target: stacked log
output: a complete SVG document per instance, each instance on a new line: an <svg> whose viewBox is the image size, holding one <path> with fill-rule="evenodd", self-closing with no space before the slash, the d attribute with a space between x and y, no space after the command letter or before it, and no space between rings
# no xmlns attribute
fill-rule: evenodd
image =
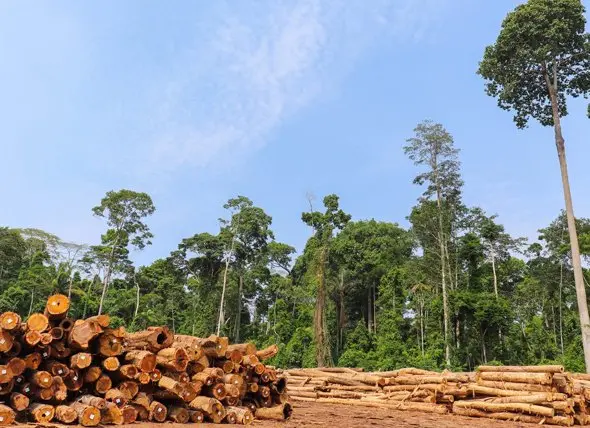
<svg viewBox="0 0 590 428"><path fill-rule="evenodd" d="M443 414L449 413L466 416L566 426L590 424L590 375L565 373L563 366L553 365L539 366L481 366L473 373L438 372L409 368L386 372L365 372L361 369L337 368L302 369L280 371L289 381L288 393L292 400L403 410L410 410Z"/></svg>
<svg viewBox="0 0 590 428"><path fill-rule="evenodd" d="M131 423L141 421L189 423L204 421L249 424L255 419L287 419L292 412L286 393L286 378L278 375L275 369L264 364L264 360L273 357L279 349L274 346L258 351L253 344L229 344L227 338L213 335L205 338L173 334L167 327L150 327L140 332L128 332L122 327L112 328L109 315L101 315L79 320L68 318L70 302L66 296L58 294L49 297L44 313L33 313L23 322L18 314L11 312L0 313L0 401L0 425L22 422L77 424L88 426Z"/></svg>

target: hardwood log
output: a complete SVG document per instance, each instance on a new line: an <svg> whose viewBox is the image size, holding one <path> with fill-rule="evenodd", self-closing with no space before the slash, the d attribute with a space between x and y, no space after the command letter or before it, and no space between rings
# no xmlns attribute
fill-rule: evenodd
<svg viewBox="0 0 590 428"><path fill-rule="evenodd" d="M79 402L86 405L95 407L99 410L106 408L106 401L104 398L96 396L86 394L79 397L77 400Z"/></svg>
<svg viewBox="0 0 590 428"><path fill-rule="evenodd" d="M480 410L468 408L453 407L453 413L459 415L464 416L485 418L530 423L568 426L572 426L574 423L574 419L570 416L565 416L543 417L512 412L485 412Z"/></svg>
<svg viewBox="0 0 590 428"><path fill-rule="evenodd" d="M125 396L119 389L115 388L112 388L105 392L105 400L111 402L115 403L118 407L122 408L123 407L127 404L128 400Z"/></svg>
<svg viewBox="0 0 590 428"><path fill-rule="evenodd" d="M74 323L72 319L65 317L67 318L62 319L59 324L58 327L62 329L64 333L64 335L67 333L69 333L73 327Z"/></svg>
<svg viewBox="0 0 590 428"><path fill-rule="evenodd" d="M119 367L119 371L118 371L121 377L128 379L133 379L137 376L138 372L138 368L132 364L124 364Z"/></svg>
<svg viewBox="0 0 590 428"><path fill-rule="evenodd" d="M8 331L19 329L21 324L21 317L17 313L13 312L4 312L0 317L0 329Z"/></svg>
<svg viewBox="0 0 590 428"><path fill-rule="evenodd" d="M267 408L258 408L255 413L255 417L262 420L285 420L289 419L292 413L292 408L289 403L285 403L273 407Z"/></svg>
<svg viewBox="0 0 590 428"><path fill-rule="evenodd" d="M68 389L65 384L63 379L59 376L54 376L53 381L51 388L53 395L54 400L59 401L66 401L68 394Z"/></svg>
<svg viewBox="0 0 590 428"><path fill-rule="evenodd" d="M65 318L70 306L70 301L68 297L64 295L60 294L55 294L48 298L44 314L49 320L56 321Z"/></svg>
<svg viewBox="0 0 590 428"><path fill-rule="evenodd" d="M44 371L36 371L31 375L30 380L32 384L42 388L48 388L52 385L53 381L53 377L50 372ZM0 373L1 375L4 369L0 369Z"/></svg>
<svg viewBox="0 0 590 428"><path fill-rule="evenodd" d="M7 362L6 366L11 374L12 374L12 377L16 377L22 375L25 371L27 367L25 360L22 359L17 357L11 357Z"/></svg>
<svg viewBox="0 0 590 428"><path fill-rule="evenodd" d="M76 322L69 332L67 341L69 345L75 349L86 350L88 349L90 341L102 333L103 329L97 321L88 319L81 322Z"/></svg>
<svg viewBox="0 0 590 428"><path fill-rule="evenodd" d="M204 422L204 415L202 411L189 409L189 411L190 421L194 423L200 423Z"/></svg>
<svg viewBox="0 0 590 428"><path fill-rule="evenodd" d="M129 380L119 383L118 388L122 393L127 400L131 400L136 397L138 393L140 388L138 383L134 381Z"/></svg>
<svg viewBox="0 0 590 428"><path fill-rule="evenodd" d="M58 327L54 327L49 330L50 337L51 335L52 340L56 341L57 340L61 340L64 336L64 331L62 328Z"/></svg>
<svg viewBox="0 0 590 428"><path fill-rule="evenodd" d="M169 347L158 351L156 358L157 364L163 368L179 372L186 371L189 360L189 356L184 348L177 348Z"/></svg>
<svg viewBox="0 0 590 428"><path fill-rule="evenodd" d="M271 358L277 355L279 351L278 345L274 344L270 346L261 350L256 351L256 356L258 357L260 361L263 361Z"/></svg>
<svg viewBox="0 0 590 428"><path fill-rule="evenodd" d="M120 362L117 358L113 356L114 357L108 357L102 361L102 367L106 370L111 372L116 371L118 370L120 366Z"/></svg>
<svg viewBox="0 0 590 428"><path fill-rule="evenodd" d="M156 355L149 351L143 350L133 350L125 353L125 361L131 362L134 365L142 372L148 373L154 371L156 364Z"/></svg>
<svg viewBox="0 0 590 428"><path fill-rule="evenodd" d="M29 408L30 401L28 396L24 394L16 392L12 392L10 396L10 406L15 410L19 412L24 411L28 406Z"/></svg>
<svg viewBox="0 0 590 428"><path fill-rule="evenodd" d="M489 412L518 412L547 417L553 417L555 414L554 409L538 405L523 403L494 403L478 400L472 400L468 401L457 401L453 404L453 408L467 408L481 410Z"/></svg>
<svg viewBox="0 0 590 428"><path fill-rule="evenodd" d="M25 340L26 344L32 347L38 344L41 340L41 334L39 331L33 330L29 330L25 335Z"/></svg>
<svg viewBox="0 0 590 428"><path fill-rule="evenodd" d="M69 373L63 378L64 383L69 391L77 391L81 389L83 385L84 381L84 377L82 375L78 370L74 369L70 369Z"/></svg>
<svg viewBox="0 0 590 428"><path fill-rule="evenodd" d="M102 315L98 315L87 318L86 321L94 322L98 324L101 328L108 328L110 324L110 316L106 314L100 314Z"/></svg>
<svg viewBox="0 0 590 428"><path fill-rule="evenodd" d="M552 374L544 372L539 373L535 372L532 373L528 372L484 372L478 372L477 379L479 380L488 381L511 382L542 385L551 385L553 380Z"/></svg>
<svg viewBox="0 0 590 428"><path fill-rule="evenodd" d="M109 424L120 425L124 423L124 418L122 410L114 403L107 401L105 409L100 411L101 422L105 424Z"/></svg>
<svg viewBox="0 0 590 428"><path fill-rule="evenodd" d="M97 394L101 395L105 394L108 390L112 388L112 381L108 375L102 374L97 380L94 385L94 389Z"/></svg>
<svg viewBox="0 0 590 428"><path fill-rule="evenodd" d="M517 391L542 392L551 392L555 389L550 385L530 384L514 382L490 381L480 380L476 381L478 385L486 387Z"/></svg>
<svg viewBox="0 0 590 428"><path fill-rule="evenodd" d="M155 400L150 403L149 410L149 414L148 418L153 421L162 422L166 420L167 414L167 408L163 404Z"/></svg>
<svg viewBox="0 0 590 428"><path fill-rule="evenodd" d="M122 411L124 424L131 424L135 422L138 418L139 414L138 410L132 405L126 405L121 409Z"/></svg>
<svg viewBox="0 0 590 428"><path fill-rule="evenodd" d="M49 320L44 314L38 313L32 313L28 318L26 322L28 331L36 331L40 333L44 332L48 328L49 324Z"/></svg>
<svg viewBox="0 0 590 428"><path fill-rule="evenodd" d="M33 420L39 423L47 423L51 421L54 417L55 413L55 408L51 405L39 403L33 403L29 406L28 411Z"/></svg>
<svg viewBox="0 0 590 428"><path fill-rule="evenodd" d="M55 419L61 422L66 424L70 424L74 422L78 419L78 415L75 409L68 405L58 405L55 410Z"/></svg>
<svg viewBox="0 0 590 428"><path fill-rule="evenodd" d="M125 344L124 348L126 351L133 350L147 350L153 352L157 352L165 348L170 347L174 340L174 336L166 326L161 327L150 327L145 330L133 333L128 333L125 338L124 344Z"/></svg>
<svg viewBox="0 0 590 428"><path fill-rule="evenodd" d="M167 414L168 419L174 422L184 424L188 422L190 418L188 410L184 407L178 406L169 406Z"/></svg>
<svg viewBox="0 0 590 428"><path fill-rule="evenodd" d="M483 372L502 372L535 373L564 373L564 367L560 365L550 365L528 366L487 366L483 365L478 367L476 371Z"/></svg>
<svg viewBox="0 0 590 428"><path fill-rule="evenodd" d="M84 369L90 366L92 362L92 354L85 352L82 352L75 354L70 357L70 367L74 369L80 369L78 370Z"/></svg>
<svg viewBox="0 0 590 428"><path fill-rule="evenodd" d="M2 404L0 404L0 425L10 425L14 423L16 415L13 409L12 410L9 406Z"/></svg>
<svg viewBox="0 0 590 428"><path fill-rule="evenodd" d="M246 407L241 407L231 406L227 408L228 411L232 411L236 416L236 423L245 425L249 425L254 421L254 416L250 410Z"/></svg>
<svg viewBox="0 0 590 428"><path fill-rule="evenodd" d="M220 401L214 398L202 396L198 396L188 404L191 409L202 411L205 415L208 418L215 423L220 423L225 416L225 409Z"/></svg>

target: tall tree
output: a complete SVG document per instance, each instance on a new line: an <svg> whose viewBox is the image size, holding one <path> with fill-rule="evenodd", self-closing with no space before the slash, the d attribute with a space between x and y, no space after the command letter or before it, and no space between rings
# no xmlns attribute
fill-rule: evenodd
<svg viewBox="0 0 590 428"><path fill-rule="evenodd" d="M486 90L489 96L498 97L498 104L502 109L515 111L514 120L518 128L525 128L530 118L536 119L544 126L553 126L564 194L576 289L586 368L590 373L590 321L582 268L566 159L565 142L562 132L561 118L567 114L566 96L587 96L590 92L590 35L585 32L585 9L580 0L530 0L525 4L520 5L506 17L496 43L486 48L478 73L487 81Z"/></svg>
<svg viewBox="0 0 590 428"><path fill-rule="evenodd" d="M314 316L314 336L316 348L316 360L318 366L330 365L332 359L326 319L326 298L327 294L326 279L326 271L329 259L330 246L335 232L342 229L350 220L351 216L339 208L339 199L337 195L332 194L325 197L323 201L325 208L325 212L314 211L302 213L302 221L314 229L315 253L314 259L317 289L316 302Z"/></svg>
<svg viewBox="0 0 590 428"><path fill-rule="evenodd" d="M114 271L122 270L122 266L128 264L128 245L140 250L151 244L150 240L153 236L149 228L144 222L144 218L152 214L156 210L151 198L148 194L124 189L119 191L108 191L100 204L92 209L95 215L105 219L109 228L101 237L101 245L92 247L91 250L95 259L104 267L104 274L102 292L98 310L98 314L102 313L104 299Z"/></svg>
<svg viewBox="0 0 590 428"><path fill-rule="evenodd" d="M448 241L453 231L452 223L456 215L456 209L459 204L460 194L462 183L459 170L460 166L458 159L459 150L455 148L452 136L442 125L431 121L423 121L414 130L415 136L407 140L408 145L404 147L404 151L416 165L427 169L414 179L414 183L420 185L427 185L422 197L423 202L433 199L436 204L438 228L437 236L440 265L440 278L443 301L443 315L445 350L445 362L449 367L451 362L450 339L450 317L447 284L452 282Z"/></svg>

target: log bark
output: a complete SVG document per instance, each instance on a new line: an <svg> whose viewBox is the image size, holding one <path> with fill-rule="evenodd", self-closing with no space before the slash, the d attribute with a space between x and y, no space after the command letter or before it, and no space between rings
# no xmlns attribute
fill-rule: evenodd
<svg viewBox="0 0 590 428"><path fill-rule="evenodd" d="M186 370L189 361L189 357L187 353L184 348L175 348L171 347L169 348L165 348L159 351L158 352L156 358L157 364L162 367L173 371L182 372Z"/></svg>
<svg viewBox="0 0 590 428"><path fill-rule="evenodd" d="M498 372L529 373L564 373L564 367L560 365L550 365L528 366L487 366L479 366L477 370L480 372Z"/></svg>
<svg viewBox="0 0 590 428"><path fill-rule="evenodd" d="M246 407L239 407L231 406L226 409L229 411L231 411L236 414L236 423L244 425L249 425L254 421L254 416L250 410Z"/></svg>
<svg viewBox="0 0 590 428"><path fill-rule="evenodd" d="M79 323L75 323L68 335L68 344L75 349L86 350L88 349L90 341L102 333L103 329L96 321L90 320L86 320Z"/></svg>
<svg viewBox="0 0 590 428"><path fill-rule="evenodd" d="M453 408L467 408L481 410L489 412L520 412L539 416L552 417L555 415L554 409L538 405L523 403L492 403L484 401L472 400L474 401L458 401L453 404Z"/></svg>
<svg viewBox="0 0 590 428"><path fill-rule="evenodd" d="M269 359L277 355L279 351L278 345L274 344L273 345L258 351L255 353L261 362L262 361Z"/></svg>
<svg viewBox="0 0 590 428"><path fill-rule="evenodd" d="M508 382L517 382L530 384L551 385L553 378L552 373L540 373L518 372L478 372L478 380Z"/></svg>
<svg viewBox="0 0 590 428"><path fill-rule="evenodd" d="M525 415L521 413L505 412L485 412L480 410L474 409L457 407L453 406L453 413L459 415L464 416L486 418L519 422L554 425L572 426L574 422L573 418L570 416L564 416L544 417L529 415Z"/></svg>
<svg viewBox="0 0 590 428"><path fill-rule="evenodd" d="M86 405L95 407L99 410L102 410L106 408L106 401L104 398L86 394L79 397L77 401L81 403Z"/></svg>

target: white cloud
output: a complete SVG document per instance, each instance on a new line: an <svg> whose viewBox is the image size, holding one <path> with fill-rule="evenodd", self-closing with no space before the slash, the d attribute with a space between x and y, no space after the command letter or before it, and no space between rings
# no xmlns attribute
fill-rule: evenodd
<svg viewBox="0 0 590 428"><path fill-rule="evenodd" d="M401 40L407 42L421 38L451 0L314 0L280 1L269 0L256 3L244 2L241 10L238 2L222 3L208 17L208 26L195 34L195 43L172 68L163 85L155 87L153 122L154 141L150 143L151 161L147 166L161 171L164 166L171 169L181 165L206 166L219 159L230 160L263 145L267 136L291 116L307 106L324 92L337 86L360 55L376 42L384 39L389 43Z"/></svg>

